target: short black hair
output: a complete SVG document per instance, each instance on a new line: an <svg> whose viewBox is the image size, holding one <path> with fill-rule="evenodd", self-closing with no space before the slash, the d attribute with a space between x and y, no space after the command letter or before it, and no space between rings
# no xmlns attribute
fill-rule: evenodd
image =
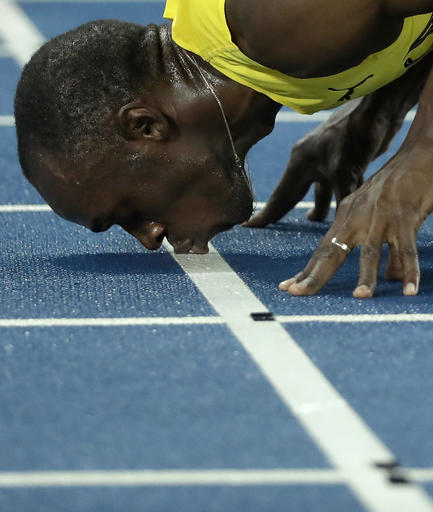
<svg viewBox="0 0 433 512"><path fill-rule="evenodd" d="M30 179L33 159L37 157L36 151L60 154L70 160L85 158L86 153L119 144L121 133L115 124L114 115L121 106L137 98L162 73L160 31L164 26L149 25L145 26L113 20L99 20L84 24L49 41L38 50L24 68L16 90L15 103L15 116L18 144L18 154L24 174Z"/></svg>

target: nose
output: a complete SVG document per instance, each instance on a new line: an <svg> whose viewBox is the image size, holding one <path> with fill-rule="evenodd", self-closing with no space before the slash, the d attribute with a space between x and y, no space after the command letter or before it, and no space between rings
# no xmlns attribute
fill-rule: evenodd
<svg viewBox="0 0 433 512"><path fill-rule="evenodd" d="M161 246L163 241L166 234L166 226L158 222L154 221L149 221L140 226L140 230L128 229L128 232L134 236L143 246L150 250L157 250Z"/></svg>

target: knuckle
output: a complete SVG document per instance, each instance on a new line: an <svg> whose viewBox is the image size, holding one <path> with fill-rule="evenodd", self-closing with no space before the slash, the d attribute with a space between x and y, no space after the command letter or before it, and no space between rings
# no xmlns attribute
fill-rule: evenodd
<svg viewBox="0 0 433 512"><path fill-rule="evenodd" d="M307 289L313 292L318 288L319 288L319 280L317 275L313 273L314 274L310 274L304 281L305 284Z"/></svg>
<svg viewBox="0 0 433 512"><path fill-rule="evenodd" d="M399 250L400 257L404 259L412 259L417 258L418 253L417 252L416 247L410 246L404 246L406 247L401 247Z"/></svg>
<svg viewBox="0 0 433 512"><path fill-rule="evenodd" d="M387 211L393 206L394 202L390 196L386 191L383 191L377 199L375 205L375 209L380 211L382 212Z"/></svg>
<svg viewBox="0 0 433 512"><path fill-rule="evenodd" d="M305 270L299 272L294 276L295 282L299 282L305 279L306 275L306 274Z"/></svg>
<svg viewBox="0 0 433 512"><path fill-rule="evenodd" d="M319 259L324 260L328 260L334 257L335 251L335 246L321 246L317 251L317 255Z"/></svg>
<svg viewBox="0 0 433 512"><path fill-rule="evenodd" d="M377 246L369 244L365 245L363 245L361 251L361 258L365 260L377 260L381 255L381 250L382 249Z"/></svg>

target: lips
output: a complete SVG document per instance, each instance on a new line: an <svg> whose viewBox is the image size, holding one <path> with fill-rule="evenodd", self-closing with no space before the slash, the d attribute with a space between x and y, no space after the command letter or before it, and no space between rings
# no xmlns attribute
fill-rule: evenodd
<svg viewBox="0 0 433 512"><path fill-rule="evenodd" d="M173 242L169 240L169 241L173 247L176 254L207 254L209 251L208 242L199 242L188 239L185 240Z"/></svg>

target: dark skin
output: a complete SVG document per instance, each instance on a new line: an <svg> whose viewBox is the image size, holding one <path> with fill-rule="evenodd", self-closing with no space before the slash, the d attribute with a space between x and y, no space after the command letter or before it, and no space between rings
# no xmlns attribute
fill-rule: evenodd
<svg viewBox="0 0 433 512"><path fill-rule="evenodd" d="M362 185L364 173L371 162L387 150L391 141L402 125L406 114L417 103L433 62L433 55L427 55L423 61L400 78L366 97L353 100L338 109L324 122L294 145L289 163L279 183L264 208L244 225L251 227L263 227L280 219L302 199L312 184L315 183L315 207L306 214L310 221L323 221L329 213L331 200L334 194L338 205L342 199L353 192Z"/></svg>
<svg viewBox="0 0 433 512"><path fill-rule="evenodd" d="M66 179L68 164L51 154L41 164L35 184L47 200L60 215L98 231L118 223L150 249L159 248L165 235L178 252L206 253L208 241L217 233L247 219L251 211L251 197L244 175L236 165L218 105L184 51L167 40L165 58L170 60L176 80L168 80L166 87L156 87L117 112L116 119L125 139L123 150L87 161L85 167L92 171L93 180ZM405 295L417 294L420 274L415 242L418 229L433 209L433 189L429 175L433 160L431 147L433 84L430 61L415 65L417 90L407 97L410 82L401 79L390 85L386 95L379 91L350 107L297 147L283 179L266 209L251 220L248 225L262 226L276 220L301 199L308 183L319 182L315 208L309 218L320 220L326 215L332 190L340 201L334 223L304 270L294 277L280 284L280 288L294 295L309 295L321 290L348 255L330 242L334 236L351 247L361 245L360 274L353 296L362 298L371 297L375 291L382 244L389 244L388 277L402 280ZM246 55L263 64L297 77L326 76L358 64L371 53L385 48L399 35L405 16L433 11L433 1L413 0L354 0L350 2L306 0L273 0L265 4L260 0L226 0L226 16L233 39ZM237 152L242 160L251 146L271 131L279 106L267 98L224 77L200 59L195 58L220 99L229 122ZM384 149L400 125L406 111L417 101L419 94L420 98L418 111L407 138L395 157L358 190L366 164ZM139 152L153 155L154 168L124 169L128 155ZM359 134L366 152L354 153L349 140ZM339 152L337 166L331 153ZM333 139L334 151L327 143ZM322 165L311 167L312 160ZM95 174L105 178L95 181Z"/></svg>
<svg viewBox="0 0 433 512"><path fill-rule="evenodd" d="M245 173L236 166L225 126L217 104L207 90L203 90L203 82L197 70L191 64L189 71L185 69L189 62L181 48L172 47L171 61L176 64L176 81L173 87L161 85L146 93L146 103L140 99L122 107L116 114L116 120L126 140L121 151L109 152L102 157L98 155L79 164L79 178L75 178L76 163L65 162L61 155L46 155L32 181L42 195L59 215L97 232L106 230L113 224L119 224L149 250L159 249L165 236L178 253L208 253L207 243L214 235L248 219L252 211L252 199ZM272 130L279 106L264 96L230 81L211 70L206 77L219 92L230 120L238 154L242 160L249 148ZM154 163L143 168L132 168L126 163L133 153L151 155ZM204 71L209 66L201 62Z"/></svg>

